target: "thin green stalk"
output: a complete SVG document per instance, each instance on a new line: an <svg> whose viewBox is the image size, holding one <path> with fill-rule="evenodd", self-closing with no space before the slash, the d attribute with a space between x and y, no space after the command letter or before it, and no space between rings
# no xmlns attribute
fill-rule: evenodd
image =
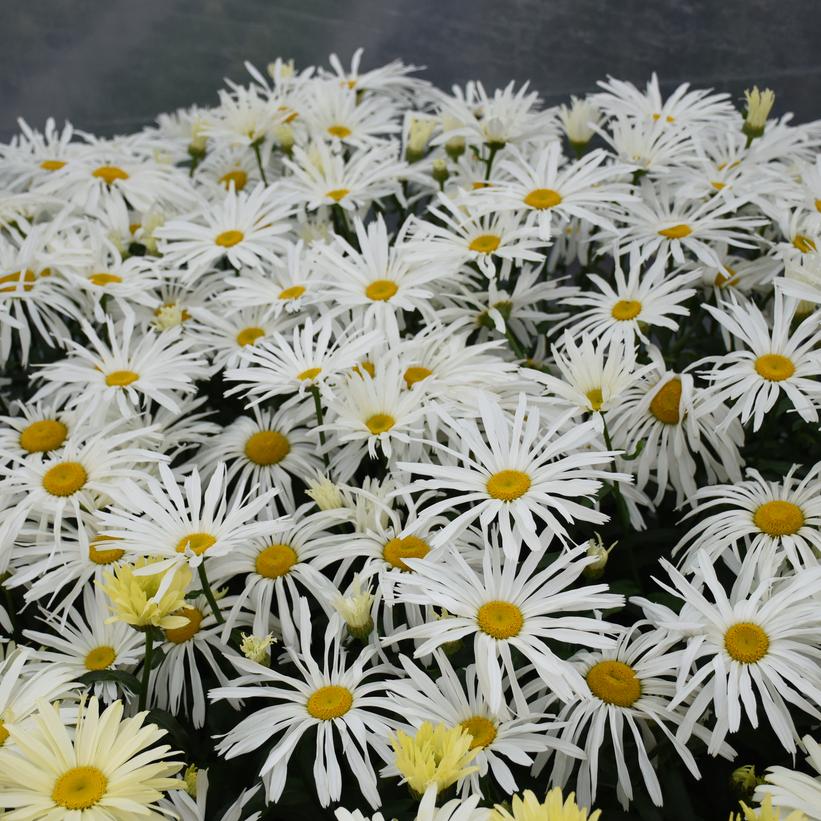
<svg viewBox="0 0 821 821"><path fill-rule="evenodd" d="M265 172L262 161L259 141L255 141L252 145L256 158L258 166L263 183L267 186L268 184L267 178Z"/></svg>
<svg viewBox="0 0 821 821"><path fill-rule="evenodd" d="M209 583L205 567L204 559L198 566L198 573L204 594L210 606L216 620L219 624L223 624L225 620L218 606L212 590Z"/></svg>
<svg viewBox="0 0 821 821"><path fill-rule="evenodd" d="M145 630L145 651L142 674L141 686L138 705L138 710L142 711L146 708L149 686L152 656L153 650L153 632L151 626Z"/></svg>
<svg viewBox="0 0 821 821"><path fill-rule="evenodd" d="M330 464L326 446L326 440L324 430L321 429L324 423L324 417L318 385L312 385L310 389L313 396L316 416L319 428L319 435L322 451L323 459L326 469L330 470Z"/></svg>

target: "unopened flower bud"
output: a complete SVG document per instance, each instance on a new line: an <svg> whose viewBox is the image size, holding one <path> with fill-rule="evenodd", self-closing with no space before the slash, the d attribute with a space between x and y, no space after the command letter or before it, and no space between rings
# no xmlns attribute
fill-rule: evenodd
<svg viewBox="0 0 821 821"><path fill-rule="evenodd" d="M450 175L448 170L446 161L440 158L434 160L432 166L432 176L437 183L442 184L448 179Z"/></svg>
<svg viewBox="0 0 821 821"><path fill-rule="evenodd" d="M436 126L436 120L431 118L423 118L413 117L410 121L407 140L406 151L406 160L411 163L415 162L423 158L426 152L428 142Z"/></svg>
<svg viewBox="0 0 821 821"><path fill-rule="evenodd" d="M323 511L338 509L344 507L344 502L339 487L326 477L320 475L317 480L308 482L307 495L313 499L319 509Z"/></svg>
<svg viewBox="0 0 821 821"><path fill-rule="evenodd" d="M596 559L583 569L583 574L587 579L594 580L599 578L603 575L610 553L617 544L616 541L606 549L599 533L588 541L587 556L591 556Z"/></svg>
<svg viewBox="0 0 821 821"><path fill-rule="evenodd" d="M198 769L195 764L190 764L186 769L183 775L183 778L186 792L195 799L197 795L197 781Z"/></svg>
<svg viewBox="0 0 821 821"><path fill-rule="evenodd" d="M364 642L373 631L374 623L371 613L374 597L367 588L363 590L358 574L354 579L349 592L347 596L338 595L333 603L335 608L345 621L349 633L355 638Z"/></svg>
<svg viewBox="0 0 821 821"><path fill-rule="evenodd" d="M761 91L755 85L752 90L744 90L747 107L746 117L742 128L743 132L748 138L748 143L753 139L763 135L767 120L774 103L775 95L773 91L769 89Z"/></svg>

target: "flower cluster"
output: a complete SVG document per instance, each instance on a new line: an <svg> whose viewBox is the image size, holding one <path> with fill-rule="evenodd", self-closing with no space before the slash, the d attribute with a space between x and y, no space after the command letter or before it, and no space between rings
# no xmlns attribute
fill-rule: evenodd
<svg viewBox="0 0 821 821"><path fill-rule="evenodd" d="M770 118L774 93L753 89L738 108L727 95L681 86L665 98L655 77L643 88L610 78L589 96L549 109L527 85L488 92L479 82L442 93L398 61L367 72L354 62L299 70L282 59L219 92L218 106L178 110L135 134L104 139L49 121L41 133L26 124L0 151L0 351L4 405L0 426L0 814L5 819L252 821L300 812L358 821L578 821L624 817L667 818L821 819L820 769L821 667L821 126Z"/></svg>

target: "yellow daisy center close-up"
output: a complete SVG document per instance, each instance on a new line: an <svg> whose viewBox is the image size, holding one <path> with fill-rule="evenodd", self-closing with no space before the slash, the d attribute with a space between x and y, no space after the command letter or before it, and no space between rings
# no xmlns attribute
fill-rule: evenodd
<svg viewBox="0 0 821 821"><path fill-rule="evenodd" d="M385 279L380 279L372 282L366 287L365 292L366 297L373 301L387 301L395 295L398 291L398 286L394 281Z"/></svg>
<svg viewBox="0 0 821 821"><path fill-rule="evenodd" d="M278 298L281 300L297 299L305 293L306 289L303 285L295 285L284 289L279 293Z"/></svg>
<svg viewBox="0 0 821 821"><path fill-rule="evenodd" d="M406 369L403 378L408 388L412 387L415 384L432 375L432 371L424 366L411 366Z"/></svg>
<svg viewBox="0 0 821 821"><path fill-rule="evenodd" d="M69 770L58 778L53 788L51 797L55 804L69 810L85 810L97 805L105 795L108 785L108 780L102 771L94 766L79 766Z"/></svg>
<svg viewBox="0 0 821 821"><path fill-rule="evenodd" d="M282 434L276 431L267 430L257 432L251 435L246 442L244 452L249 461L262 466L267 466L278 463L290 453L291 448L288 439Z"/></svg>
<svg viewBox="0 0 821 821"><path fill-rule="evenodd" d="M35 272L30 269L23 271L17 271L0 276L0 281L5 287L0 288L0 293L11 293L17 291L21 284L23 292L30 292L34 286L33 284L38 278Z"/></svg>
<svg viewBox="0 0 821 821"><path fill-rule="evenodd" d="M50 171L54 171L59 170L66 165L66 161L54 160L45 160L40 163L40 168L44 170Z"/></svg>
<svg viewBox="0 0 821 821"><path fill-rule="evenodd" d="M68 427L60 420L47 419L36 421L28 425L20 434L19 443L22 449L29 453L48 452L59 448L64 442L68 434Z"/></svg>
<svg viewBox="0 0 821 821"><path fill-rule="evenodd" d="M120 559L124 554L124 550L116 548L99 548L98 545L113 541L117 541L117 537L103 535L99 535L89 546L89 560L96 564L103 565L110 564Z"/></svg>
<svg viewBox="0 0 821 821"><path fill-rule="evenodd" d="M501 243L501 237L494 234L485 234L475 237L468 246L471 251L484 254L488 254L498 249Z"/></svg>
<svg viewBox="0 0 821 821"><path fill-rule="evenodd" d="M502 470L491 475L486 484L486 490L491 497L505 501L513 501L524 495L531 488L531 479L526 473L516 470Z"/></svg>
<svg viewBox="0 0 821 821"><path fill-rule="evenodd" d="M346 188L340 188L338 189L333 189L326 192L326 196L331 199L335 202L339 202L343 199L350 194L350 190Z"/></svg>
<svg viewBox="0 0 821 821"><path fill-rule="evenodd" d="M805 235L800 234L796 234L793 240L793 245L802 253L816 252L817 248L815 241L811 238Z"/></svg>
<svg viewBox="0 0 821 821"><path fill-rule="evenodd" d="M635 319L640 313L642 309L642 302L635 300L619 300L613 306L611 310L611 314L613 318L619 321L627 321Z"/></svg>
<svg viewBox="0 0 821 821"><path fill-rule="evenodd" d="M244 189L247 183L247 173L241 169L235 169L226 173L219 178L219 182L223 184L227 190L229 187L232 182L236 191L240 191Z"/></svg>
<svg viewBox="0 0 821 821"><path fill-rule="evenodd" d="M301 381L312 381L321 373L322 369L321 367L311 367L297 374L296 378Z"/></svg>
<svg viewBox="0 0 821 821"><path fill-rule="evenodd" d="M266 335L264 329L256 326L249 326L239 331L235 337L237 344L243 347L255 344L256 340Z"/></svg>
<svg viewBox="0 0 821 821"><path fill-rule="evenodd" d="M489 719L484 716L475 715L460 722L460 726L466 730L472 737L470 749L483 748L491 744L495 739L497 735L497 729L495 724Z"/></svg>
<svg viewBox="0 0 821 821"><path fill-rule="evenodd" d="M757 373L764 379L768 381L782 381L792 376L795 371L795 367L792 361L787 357L783 355L774 353L770 353L758 357L755 361L754 366Z"/></svg>
<svg viewBox="0 0 821 821"><path fill-rule="evenodd" d="M287 574L298 561L298 556L295 550L288 544L281 543L269 545L259 552L255 561L255 570L260 576L270 579L275 579Z"/></svg>
<svg viewBox="0 0 821 821"><path fill-rule="evenodd" d="M480 629L485 633L498 640L505 640L517 636L520 632L524 624L524 617L519 607L513 603L497 600L484 603L477 611L477 622Z"/></svg>
<svg viewBox="0 0 821 821"><path fill-rule="evenodd" d="M105 382L107 386L114 387L124 387L132 384L139 380L139 374L130 370L119 370L108 373L105 377Z"/></svg>
<svg viewBox="0 0 821 821"><path fill-rule="evenodd" d="M533 190L526 195L523 200L526 205L538 210L544 210L552 208L560 204L563 200L561 194L557 191L550 189L541 188Z"/></svg>
<svg viewBox="0 0 821 821"><path fill-rule="evenodd" d="M604 660L593 665L587 674L586 679L591 692L597 697L606 703L625 708L633 705L641 695L641 683L633 668L624 662L613 660Z"/></svg>
<svg viewBox="0 0 821 821"><path fill-rule="evenodd" d="M593 411L599 411L603 405L603 394L601 386L589 390L585 395L588 400Z"/></svg>
<svg viewBox="0 0 821 821"><path fill-rule="evenodd" d="M678 424L680 420L680 406L682 391L682 384L680 378L673 378L663 385L657 392L651 401L649 407L650 413L659 421L665 424Z"/></svg>
<svg viewBox="0 0 821 821"><path fill-rule="evenodd" d="M183 607L173 613L173 615L189 619L188 623L180 627L168 629L164 630L166 639L175 644L182 644L188 641L192 638L199 632L204 616L200 610L194 607Z"/></svg>
<svg viewBox="0 0 821 821"><path fill-rule="evenodd" d="M327 132L331 135L341 139L343 139L351 135L351 129L344 125L340 124L335 124L327 127Z"/></svg>
<svg viewBox="0 0 821 821"><path fill-rule="evenodd" d="M97 272L99 273L94 273L88 276L88 280L94 285L100 287L105 287L106 285L122 283L123 279L118 275L106 272Z"/></svg>
<svg viewBox="0 0 821 821"><path fill-rule="evenodd" d="M805 520L803 512L799 506L786 500L773 500L764 503L757 508L753 516L753 522L761 531L772 536L780 536L796 534L803 527Z"/></svg>
<svg viewBox="0 0 821 821"><path fill-rule="evenodd" d="M692 235L692 230L690 226L686 224L678 224L673 226L658 230L659 235L669 239L682 239Z"/></svg>
<svg viewBox="0 0 821 821"><path fill-rule="evenodd" d="M85 484L88 478L87 471L81 463L73 461L65 461L53 465L44 475L42 481L43 488L51 495L61 497L68 497L80 490Z"/></svg>
<svg viewBox="0 0 821 821"><path fill-rule="evenodd" d="M118 180L125 180L129 179L129 174L120 167L111 165L105 165L97 167L92 173L92 176L103 180L107 185L111 185Z"/></svg>
<svg viewBox="0 0 821 821"><path fill-rule="evenodd" d="M419 537L413 535L409 535L403 538L393 538L386 543L383 549L383 559L394 567L409 573L412 569L405 563L404 559L422 559L431 551L429 545Z"/></svg>
<svg viewBox="0 0 821 821"><path fill-rule="evenodd" d="M0 720L0 747L2 747L10 735L9 731L2 720Z"/></svg>
<svg viewBox="0 0 821 821"><path fill-rule="evenodd" d="M218 538L209 533L201 532L196 532L182 537L178 542L176 546L176 552L182 553L189 549L197 555L201 555L213 546L217 541Z"/></svg>
<svg viewBox="0 0 821 821"><path fill-rule="evenodd" d="M216 245L228 248L232 247L243 241L244 237L244 232L234 229L230 229L218 234L214 241Z"/></svg>
<svg viewBox="0 0 821 821"><path fill-rule="evenodd" d="M396 422L395 418L389 414L385 413L372 414L364 423L372 435L378 435L385 433L393 428Z"/></svg>
<svg viewBox="0 0 821 821"><path fill-rule="evenodd" d="M741 663L748 664L756 663L766 655L769 649L770 641L766 632L756 624L748 622L740 622L729 627L724 636L724 646L731 658Z"/></svg>
<svg viewBox="0 0 821 821"><path fill-rule="evenodd" d="M306 708L309 714L314 718L325 721L331 720L343 716L351 709L353 702L353 695L348 688L337 685L328 685L317 689L309 697L306 704Z"/></svg>
<svg viewBox="0 0 821 821"><path fill-rule="evenodd" d="M98 671L108 668L116 659L116 652L113 647L106 645L101 645L90 650L86 655L84 661L85 668L91 671Z"/></svg>

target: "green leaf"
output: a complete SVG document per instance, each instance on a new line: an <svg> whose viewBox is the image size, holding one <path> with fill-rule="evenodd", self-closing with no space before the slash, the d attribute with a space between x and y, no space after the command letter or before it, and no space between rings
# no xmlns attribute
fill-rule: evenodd
<svg viewBox="0 0 821 821"><path fill-rule="evenodd" d="M112 669L90 671L79 678L80 683L88 686L101 681L112 681L118 684L133 693L139 693L141 686L140 682L135 675L122 670Z"/></svg>

